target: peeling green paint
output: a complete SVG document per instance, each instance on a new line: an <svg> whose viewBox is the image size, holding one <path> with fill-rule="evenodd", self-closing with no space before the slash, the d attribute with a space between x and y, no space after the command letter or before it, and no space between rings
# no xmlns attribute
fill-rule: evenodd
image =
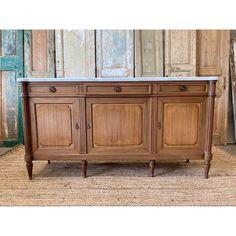
<svg viewBox="0 0 236 236"><path fill-rule="evenodd" d="M10 147L15 145L23 142L22 116L19 88L16 79L23 76L23 30L2 30L1 36L2 44L2 54L0 57L0 69L5 76L7 81L4 81L6 87L6 91L4 91L5 95L5 99L8 107L8 111L6 115L9 117L8 122L11 122L9 130L9 137L4 140L0 140L0 146ZM11 130L12 128L12 121L16 127L16 132ZM12 94L12 96L9 96L8 93Z"/></svg>

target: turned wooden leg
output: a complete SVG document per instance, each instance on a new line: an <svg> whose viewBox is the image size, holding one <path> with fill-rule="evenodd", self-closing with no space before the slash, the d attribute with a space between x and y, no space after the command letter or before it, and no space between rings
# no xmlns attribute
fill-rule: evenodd
<svg viewBox="0 0 236 236"><path fill-rule="evenodd" d="M204 175L205 179L207 179L209 175L210 166L211 166L212 155L211 153L207 153L206 155L205 153L204 160Z"/></svg>
<svg viewBox="0 0 236 236"><path fill-rule="evenodd" d="M51 164L51 162L52 161L48 160L48 164Z"/></svg>
<svg viewBox="0 0 236 236"><path fill-rule="evenodd" d="M149 163L149 165L151 173L151 177L154 177L155 163L155 161L154 160L150 160Z"/></svg>
<svg viewBox="0 0 236 236"><path fill-rule="evenodd" d="M204 175L205 179L208 179L209 175L210 165L210 163L206 164L205 163Z"/></svg>
<svg viewBox="0 0 236 236"><path fill-rule="evenodd" d="M26 162L26 167L28 172L29 180L32 180L32 175L33 165L32 161L28 161L30 162Z"/></svg>
<svg viewBox="0 0 236 236"><path fill-rule="evenodd" d="M82 166L83 177L86 178L87 176L87 161L86 160L82 160L81 164Z"/></svg>
<svg viewBox="0 0 236 236"><path fill-rule="evenodd" d="M188 160L187 158L186 163L189 163L189 159Z"/></svg>

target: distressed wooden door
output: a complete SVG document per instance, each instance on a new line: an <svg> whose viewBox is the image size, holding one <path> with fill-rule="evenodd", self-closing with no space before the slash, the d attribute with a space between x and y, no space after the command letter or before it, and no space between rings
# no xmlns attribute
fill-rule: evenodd
<svg viewBox="0 0 236 236"><path fill-rule="evenodd" d="M133 30L96 30L96 57L97 77L133 77L134 73L134 55Z"/></svg>
<svg viewBox="0 0 236 236"><path fill-rule="evenodd" d="M196 76L196 30L166 30L165 33L165 76Z"/></svg>
<svg viewBox="0 0 236 236"><path fill-rule="evenodd" d="M43 78L50 77L55 77L55 65L54 60L55 62L54 51L54 30L24 30L24 65L25 77L39 77Z"/></svg>
<svg viewBox="0 0 236 236"><path fill-rule="evenodd" d="M163 30L136 30L135 33L135 76L138 77L162 77L163 75Z"/></svg>
<svg viewBox="0 0 236 236"><path fill-rule="evenodd" d="M87 124L87 139L88 153L92 153L96 154L103 153L116 153L120 154L133 153L149 153L150 133L151 133L150 126L150 114L151 104L149 98L89 98L86 100Z"/></svg>
<svg viewBox="0 0 236 236"><path fill-rule="evenodd" d="M236 40L234 39L232 39L230 45L230 73L231 91L232 97L233 115L234 119L236 122ZM234 124L234 141L236 138L236 123L235 121Z"/></svg>
<svg viewBox="0 0 236 236"><path fill-rule="evenodd" d="M95 30L56 30L55 33L56 60L56 77L95 77Z"/></svg>
<svg viewBox="0 0 236 236"><path fill-rule="evenodd" d="M216 86L216 95L214 117L213 142L216 144L227 144L227 130L228 108L228 102L229 80L229 62L230 40L230 34L229 30L197 30L197 72L198 76L219 76Z"/></svg>
<svg viewBox="0 0 236 236"><path fill-rule="evenodd" d="M2 30L0 33L0 87L1 85L0 94L0 146L13 146L23 140L22 132L21 111L20 100L18 94L18 90L17 77L23 77L23 30Z"/></svg>

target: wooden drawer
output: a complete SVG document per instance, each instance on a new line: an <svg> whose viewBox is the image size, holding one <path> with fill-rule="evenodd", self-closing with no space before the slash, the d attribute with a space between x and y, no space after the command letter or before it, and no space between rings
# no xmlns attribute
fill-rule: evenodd
<svg viewBox="0 0 236 236"><path fill-rule="evenodd" d="M86 86L85 93L90 94L150 94L151 92L151 85L149 84L134 84L136 83L130 84L108 84L100 83L98 84L87 84Z"/></svg>
<svg viewBox="0 0 236 236"><path fill-rule="evenodd" d="M159 93L206 93L207 91L207 85L205 84L197 84L193 85L185 84L179 84L173 85L169 84L161 84L159 87Z"/></svg>
<svg viewBox="0 0 236 236"><path fill-rule="evenodd" d="M52 85L54 84L46 86L42 85L30 85L29 88L29 93L32 94L44 94L51 95L68 94L75 94L76 92L76 86L70 85Z"/></svg>

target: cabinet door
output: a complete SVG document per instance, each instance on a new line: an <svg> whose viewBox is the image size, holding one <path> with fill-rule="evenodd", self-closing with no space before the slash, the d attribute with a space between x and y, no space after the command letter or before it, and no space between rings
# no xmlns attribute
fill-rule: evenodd
<svg viewBox="0 0 236 236"><path fill-rule="evenodd" d="M79 109L79 100L75 98L30 98L30 105L32 137L33 142L32 144L33 148L33 152L49 154L54 154L58 155L78 153L80 150L80 126L82 122Z"/></svg>
<svg viewBox="0 0 236 236"><path fill-rule="evenodd" d="M146 98L89 98L86 103L87 117L87 133L88 153L138 153L149 153L150 127L150 99Z"/></svg>
<svg viewBox="0 0 236 236"><path fill-rule="evenodd" d="M206 121L206 98L200 98L192 97L180 98L176 97L174 98L160 98L158 104L158 123L156 124L158 128L158 153L163 154L171 154L175 153L177 155L184 156L189 154L192 155L198 155L203 154L204 148L205 127Z"/></svg>

